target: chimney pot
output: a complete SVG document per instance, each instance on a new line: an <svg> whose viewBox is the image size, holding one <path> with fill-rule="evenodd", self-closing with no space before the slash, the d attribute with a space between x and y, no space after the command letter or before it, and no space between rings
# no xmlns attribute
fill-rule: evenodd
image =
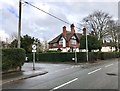
<svg viewBox="0 0 120 91"><path fill-rule="evenodd" d="M71 26L71 33L75 33L75 31L74 26L75 28L74 24L71 24L70 28Z"/></svg>
<svg viewBox="0 0 120 91"><path fill-rule="evenodd" d="M63 36L66 37L66 26L64 26L63 29Z"/></svg>

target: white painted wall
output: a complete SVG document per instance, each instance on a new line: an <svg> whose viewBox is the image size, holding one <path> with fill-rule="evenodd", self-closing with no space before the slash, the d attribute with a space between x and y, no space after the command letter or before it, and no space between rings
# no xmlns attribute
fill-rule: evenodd
<svg viewBox="0 0 120 91"><path fill-rule="evenodd" d="M63 47L66 47L66 41L62 36L63 40Z"/></svg>
<svg viewBox="0 0 120 91"><path fill-rule="evenodd" d="M115 51L115 47L112 47L112 50L110 46L106 46L108 47L102 47L101 51L104 52L111 52Z"/></svg>

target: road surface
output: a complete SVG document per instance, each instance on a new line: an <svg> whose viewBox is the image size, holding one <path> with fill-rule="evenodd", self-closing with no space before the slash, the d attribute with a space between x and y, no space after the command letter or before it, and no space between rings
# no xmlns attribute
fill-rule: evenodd
<svg viewBox="0 0 120 91"><path fill-rule="evenodd" d="M8 84L3 85L3 89L48 89L45 91L54 91L60 89L110 89L107 91L114 91L114 89L118 89L118 59L114 59L116 60L110 60L104 61L100 63L92 65L83 66L78 64L79 65L69 64L36 64L36 66L41 66L42 69L46 68L48 71L48 73L44 75L35 77L34 78L30 78L28 79L22 80ZM105 90L100 90L103 91Z"/></svg>

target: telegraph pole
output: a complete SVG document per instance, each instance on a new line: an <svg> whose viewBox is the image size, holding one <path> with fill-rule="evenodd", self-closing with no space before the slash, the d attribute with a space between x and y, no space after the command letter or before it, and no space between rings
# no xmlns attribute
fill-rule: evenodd
<svg viewBox="0 0 120 91"><path fill-rule="evenodd" d="M21 13L22 7L21 3L22 5L21 0L19 0L19 15L18 28L18 46L16 47L20 48L21 42L20 38L21 34Z"/></svg>

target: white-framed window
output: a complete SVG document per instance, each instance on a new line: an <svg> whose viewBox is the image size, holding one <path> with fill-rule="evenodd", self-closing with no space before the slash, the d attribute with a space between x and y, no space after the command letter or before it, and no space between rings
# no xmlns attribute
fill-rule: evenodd
<svg viewBox="0 0 120 91"><path fill-rule="evenodd" d="M72 45L76 45L76 38L77 37L73 36L71 38L71 43Z"/></svg>
<svg viewBox="0 0 120 91"><path fill-rule="evenodd" d="M74 36L72 36L71 39L76 40L76 37Z"/></svg>

